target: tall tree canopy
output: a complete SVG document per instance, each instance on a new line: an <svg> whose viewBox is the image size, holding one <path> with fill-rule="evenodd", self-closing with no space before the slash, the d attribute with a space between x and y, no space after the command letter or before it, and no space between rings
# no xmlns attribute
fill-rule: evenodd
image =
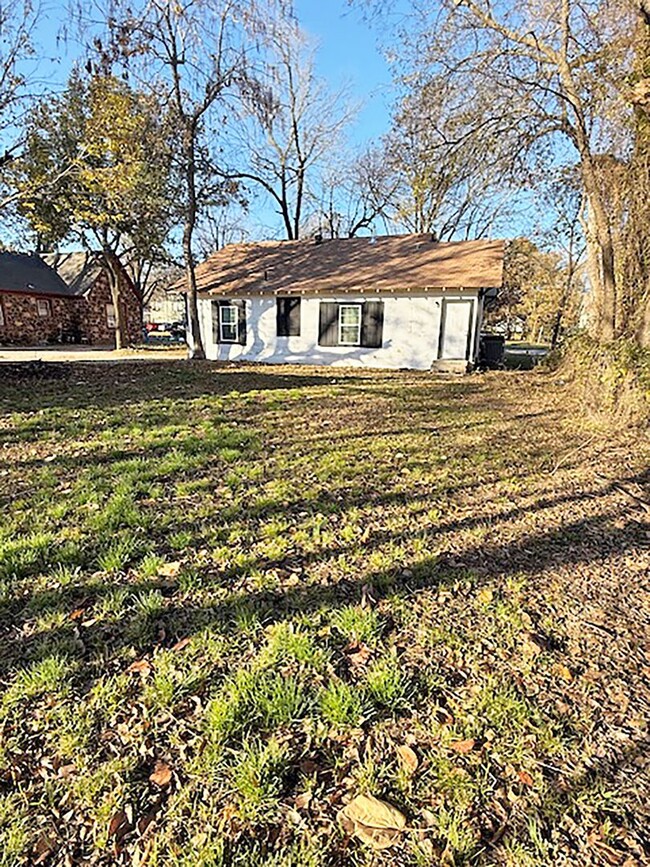
<svg viewBox="0 0 650 867"><path fill-rule="evenodd" d="M97 74L87 79L74 71L63 95L40 102L31 113L24 153L15 165L17 188L26 191L21 200L20 209L38 237L40 246L48 248L73 239L89 249L101 249L107 264L116 315L116 344L121 347L124 333L123 308L120 297L122 268L137 257L150 258L162 247L174 218L171 166L171 142L160 105L152 98L132 89L124 82L110 75ZM72 167L62 176L58 173L61 165Z"/></svg>
<svg viewBox="0 0 650 867"><path fill-rule="evenodd" d="M612 187L602 168L615 161L626 178L633 178L636 172L631 163L647 113L647 4L638 0L523 0L515 4L499 0L442 0L419 10L420 16L403 28L406 38L404 80L413 100L426 94L426 89L443 81L452 96L448 106L453 122L447 142L476 141L486 161L491 161L495 143L497 156L509 155L509 161L493 163L506 169L505 180L515 175L523 185L533 186L561 165L577 165L583 200L582 216L590 284L595 299L593 333L605 341L634 329L631 315L641 304L638 286L634 288L634 300L622 300L630 289L625 280L626 245L617 243L631 204L629 183L618 215L610 208ZM643 231L637 219L635 232Z"/></svg>
<svg viewBox="0 0 650 867"><path fill-rule="evenodd" d="M183 255L186 273L189 322L190 357L205 358L200 332L195 271L196 233L202 217L212 206L225 204L234 191L231 182L224 182L220 167L224 131L233 113L232 102L247 88L254 73L254 62L271 27L284 18L288 4L283 0L181 0L171 3L166 0L150 0L134 4L115 0L109 23L110 37L102 59L105 64L119 64L137 75L140 82L161 98L170 111L178 141L175 157L180 181L177 200L181 214Z"/></svg>
<svg viewBox="0 0 650 867"><path fill-rule="evenodd" d="M239 135L235 139L237 155L235 164L227 176L240 179L257 187L273 205L281 218L286 239L298 239L310 214L309 206L314 207L324 168L330 163L337 147L341 149L341 133L354 111L347 102L343 91L333 92L315 75L314 54L304 34L294 22L277 22L268 32L265 62L259 75L250 78L245 92L243 120Z"/></svg>

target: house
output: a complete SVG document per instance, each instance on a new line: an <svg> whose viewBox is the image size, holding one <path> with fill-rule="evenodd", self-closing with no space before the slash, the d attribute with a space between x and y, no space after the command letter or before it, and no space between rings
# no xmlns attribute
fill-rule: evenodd
<svg viewBox="0 0 650 867"><path fill-rule="evenodd" d="M198 305L202 336L209 359L341 365L358 365L383 368L440 369L464 370L476 363L485 292L502 286L504 247L503 241L435 242L429 234L394 236L233 244L215 253L197 268Z"/></svg>
<svg viewBox="0 0 650 867"><path fill-rule="evenodd" d="M36 255L0 251L0 344L19 345L40 345L50 343L82 343L107 346L115 345L115 311L110 291L108 273L101 254L82 252ZM124 271L121 296L124 309L128 342L138 342L141 337L141 315L140 304L130 279Z"/></svg>
<svg viewBox="0 0 650 867"><path fill-rule="evenodd" d="M184 323L186 318L186 304L184 292L179 289L177 284L183 284L185 271L182 267L172 264L161 264L152 266L147 276L147 283L145 292L146 302L143 312L144 322L150 324L173 323Z"/></svg>

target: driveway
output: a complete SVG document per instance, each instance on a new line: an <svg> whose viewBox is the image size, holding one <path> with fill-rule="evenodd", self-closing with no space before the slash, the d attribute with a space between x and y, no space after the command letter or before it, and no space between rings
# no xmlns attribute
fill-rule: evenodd
<svg viewBox="0 0 650 867"><path fill-rule="evenodd" d="M115 350L109 347L90 347L80 346L13 348L0 346L0 363L7 362L15 363L37 361L68 362L90 361L95 362L150 361L169 361L186 357L186 348L182 346L176 347L164 347Z"/></svg>

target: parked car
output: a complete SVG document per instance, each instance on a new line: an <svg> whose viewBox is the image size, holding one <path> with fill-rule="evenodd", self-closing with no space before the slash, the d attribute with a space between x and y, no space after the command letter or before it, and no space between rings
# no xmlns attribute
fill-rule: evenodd
<svg viewBox="0 0 650 867"><path fill-rule="evenodd" d="M175 322L153 323L146 323L144 327L144 338L147 343L185 343L186 325L181 321Z"/></svg>

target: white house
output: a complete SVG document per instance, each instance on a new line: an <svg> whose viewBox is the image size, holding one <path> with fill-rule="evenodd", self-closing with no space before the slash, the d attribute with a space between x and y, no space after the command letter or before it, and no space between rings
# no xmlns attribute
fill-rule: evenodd
<svg viewBox="0 0 650 867"><path fill-rule="evenodd" d="M267 242L229 245L197 267L198 306L205 351L210 359L422 369L466 369L476 362L485 292L502 286L504 247L503 241L434 242L429 234L365 238Z"/></svg>

